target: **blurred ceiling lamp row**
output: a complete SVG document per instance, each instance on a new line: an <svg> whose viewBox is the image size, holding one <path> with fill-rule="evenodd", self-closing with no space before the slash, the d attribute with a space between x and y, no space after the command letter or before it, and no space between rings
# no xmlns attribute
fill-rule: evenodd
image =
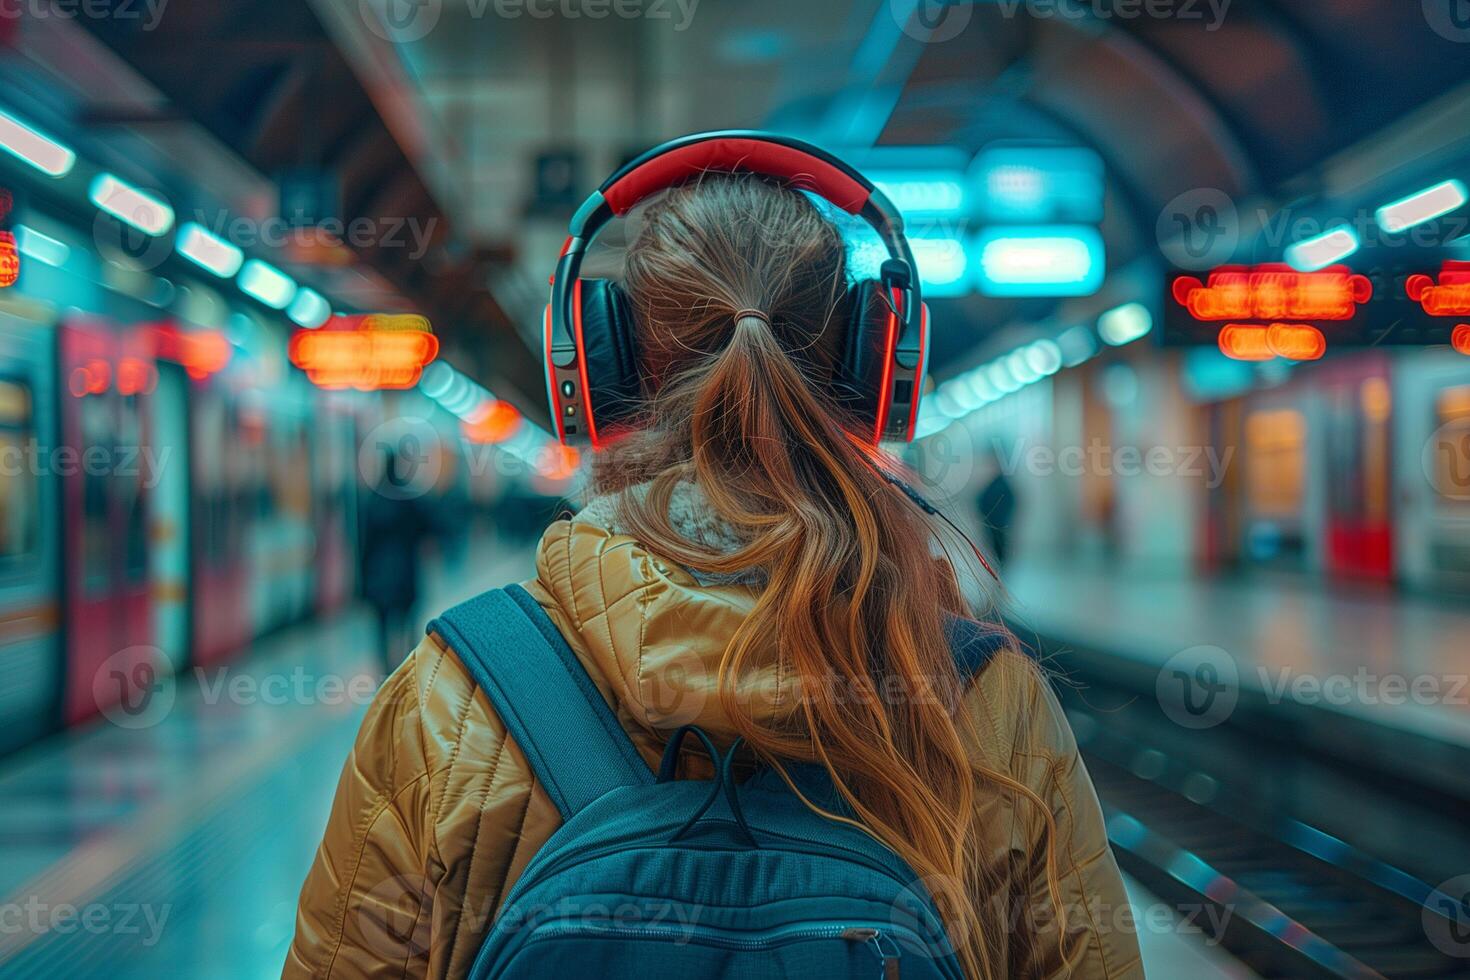
<svg viewBox="0 0 1470 980"><path fill-rule="evenodd" d="M967 166L952 147L879 147L858 156L862 170L907 218L965 217L987 224L1094 224L1103 218L1106 179L1100 156L1084 147L1049 145L1010 145L985 148Z"/></svg>
<svg viewBox="0 0 1470 980"><path fill-rule="evenodd" d="M956 296L974 292L997 297L1081 296L1095 293L1104 280L1106 252L1100 231L1092 225L1103 216L1105 184L1101 160L1094 152L1080 147L1017 145L984 149L966 166L956 163L953 148L882 147L863 155L864 171L905 217L909 240L927 296ZM875 274L887 254L878 241L865 237L854 248L850 263L859 278Z"/></svg>
<svg viewBox="0 0 1470 980"><path fill-rule="evenodd" d="M189 222L179 228L173 244L180 255L221 279L240 278L236 281L242 292L273 309L282 311L301 328L320 328L332 314L329 302L319 292L298 284L285 273L261 259L246 259L242 249L197 223ZM176 216L172 207L158 195L135 186L115 174L104 172L95 175L88 188L88 198L98 209L134 229L157 239L165 235L175 226ZM62 178L71 173L78 161L75 151L10 113L0 109L0 148L49 177ZM30 248L38 259L57 266L64 262L66 246L31 231L19 247L23 253Z"/></svg>
<svg viewBox="0 0 1470 980"><path fill-rule="evenodd" d="M1064 331L1054 339L1044 338L1025 345L947 381L939 387L934 398L923 403L927 409L920 425L919 437L939 431L951 423L1063 370L1086 362L1098 354L1104 345L1120 347L1147 336L1153 329L1153 316L1144 304L1133 302L1111 309L1098 318L1096 330L1084 325L1076 325Z"/></svg>
<svg viewBox="0 0 1470 980"><path fill-rule="evenodd" d="M1398 235L1458 211L1470 201L1470 191L1461 180L1450 178L1378 208L1374 215L1377 226L1387 234ZM1347 224L1343 224L1288 246L1285 251L1286 262L1298 271L1309 272L1319 270L1340 262L1359 251L1363 242L1357 230Z"/></svg>
<svg viewBox="0 0 1470 980"><path fill-rule="evenodd" d="M908 238L926 298L962 296L974 292L993 297L1067 297L1092 295L1102 286L1106 267L1106 250L1099 230L1085 226L1011 226L991 228L978 234L948 233L911 225L908 229ZM888 253L879 241L866 238L854 244L848 262L854 278L874 278Z"/></svg>
<svg viewBox="0 0 1470 980"><path fill-rule="evenodd" d="M568 479L580 464L580 455L575 448L561 446L547 433L525 418L512 403L495 397L491 392L443 361L435 361L424 372L418 389L442 408L459 419L462 436L469 442L493 446L514 456L531 466L539 476L555 480Z"/></svg>

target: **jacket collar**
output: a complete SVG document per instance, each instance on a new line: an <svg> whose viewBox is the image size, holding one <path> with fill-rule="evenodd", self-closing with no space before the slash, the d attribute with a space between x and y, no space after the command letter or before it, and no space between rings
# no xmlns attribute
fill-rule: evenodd
<svg viewBox="0 0 1470 980"><path fill-rule="evenodd" d="M711 552L728 555L741 549L745 542L737 530L715 512L698 484L686 480L677 484L671 494L668 513L671 526L688 542ZM634 494L641 501L651 489L651 483L641 483L619 493L593 497L574 519L596 524L614 534L627 535L632 534L622 520L620 508L622 493ZM689 573L701 584L737 584L760 585L764 578L756 568L733 573L716 574L689 569Z"/></svg>

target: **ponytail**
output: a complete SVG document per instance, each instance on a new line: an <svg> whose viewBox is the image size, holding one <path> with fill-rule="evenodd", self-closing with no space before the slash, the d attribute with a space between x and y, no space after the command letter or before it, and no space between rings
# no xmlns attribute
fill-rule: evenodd
<svg viewBox="0 0 1470 980"><path fill-rule="evenodd" d="M751 612L731 639L720 666L719 691L725 709L754 751L785 776L784 762L814 762L824 767L853 817L849 819L900 855L919 876L944 916L956 952L970 977L996 978L1004 958L1005 916L991 901L1005 895L1004 869L990 865L978 820L982 792L1026 799L1038 808L1049 842L1056 829L1048 807L1025 785L975 762L977 738L945 635L944 618L965 613L955 568L930 550L935 535L922 512L884 477L890 464L862 438L831 394L838 326L847 322L841 237L801 194L753 178L708 176L650 206L645 227L629 251L626 278L640 328L639 341L650 386L646 425L599 461L602 490L650 481L648 493L622 495L625 524L652 551L694 570L725 575L757 569L765 583ZM713 553L683 538L669 521L668 508L675 486L686 479L696 482L716 514L734 529L744 545L732 553ZM736 683L776 649L778 676L794 680L801 695L784 715L757 714L739 700ZM1054 854L1047 843L1047 871L1054 905L1060 907Z"/></svg>

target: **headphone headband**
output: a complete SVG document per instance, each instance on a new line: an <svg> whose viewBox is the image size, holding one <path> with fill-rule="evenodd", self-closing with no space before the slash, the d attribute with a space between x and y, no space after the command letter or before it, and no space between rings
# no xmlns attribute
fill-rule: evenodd
<svg viewBox="0 0 1470 980"><path fill-rule="evenodd" d="M556 365L565 366L575 354L575 340L571 334L571 284L579 277L582 257L588 245L608 222L627 213L642 200L704 171L748 172L781 180L799 189L812 191L843 211L862 217L881 236L893 264L886 262L881 276L908 293L897 351L910 367L918 367L919 317L922 300L913 258L904 230L902 216L885 195L853 167L819 147L799 139L747 130L726 130L689 135L659 145L621 167L584 201L569 222L569 234L553 277L553 318L564 328L553 333L551 357Z"/></svg>
<svg viewBox="0 0 1470 980"><path fill-rule="evenodd" d="M584 305L620 306L626 302L611 284L583 297L580 269L585 252L602 228L652 195L709 171L754 173L815 194L837 208L862 219L877 232L889 255L874 277L852 285L862 293L855 307L856 328L847 348L845 367L857 380L850 387L871 399L876 441L886 432L901 436L903 416L911 439L925 367L927 322L914 261L901 215L882 191L845 162L815 146L797 139L752 131L734 130L696 134L670 141L639 156L613 174L575 211L555 272L544 326L549 398L563 440L575 424L597 444L597 423L590 398L592 391L618 391L622 403L636 395L636 363L621 364L632 348L631 316L616 309L599 307L591 321L629 325L585 332ZM609 341L614 348L598 352L612 374L598 383L588 372L588 337ZM880 297L887 312L879 321L869 305L869 297Z"/></svg>
<svg viewBox="0 0 1470 980"><path fill-rule="evenodd" d="M817 193L838 208L859 215L876 189L856 170L811 144L743 130L697 134L666 143L631 161L605 181L598 191L616 215L623 215L644 198L705 170L746 171L781 179L797 187Z"/></svg>

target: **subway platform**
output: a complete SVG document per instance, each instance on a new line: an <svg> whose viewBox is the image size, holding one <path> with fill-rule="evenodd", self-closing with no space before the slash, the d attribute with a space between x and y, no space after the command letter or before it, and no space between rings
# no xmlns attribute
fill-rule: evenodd
<svg viewBox="0 0 1470 980"><path fill-rule="evenodd" d="M1274 576L1233 579L1171 574L1126 574L1096 563L1032 562L1007 568L1003 577L1012 601L1012 618L1024 640L1030 634L1067 649L1106 658L1120 664L1132 662L1151 672L1210 663L1225 685L1278 704L1325 709L1346 720L1437 743L1470 749L1470 607L1451 599L1364 588L1324 589L1320 582Z"/></svg>
<svg viewBox="0 0 1470 980"><path fill-rule="evenodd" d="M0 978L218 978L228 980L277 976L291 940L297 894L324 826L339 771L378 676L370 616L355 609L329 621L306 624L273 635L233 662L225 674L190 675L176 684L168 710L145 719L108 720L53 738L3 763L0 773ZM1151 977L1244 978L1254 976L1199 932L1170 918L1166 903L1130 880L1138 919L1149 925L1141 938ZM435 569L424 608L439 608L526 574L531 558L525 550L481 545L462 570ZM230 679L250 678L231 694Z"/></svg>

